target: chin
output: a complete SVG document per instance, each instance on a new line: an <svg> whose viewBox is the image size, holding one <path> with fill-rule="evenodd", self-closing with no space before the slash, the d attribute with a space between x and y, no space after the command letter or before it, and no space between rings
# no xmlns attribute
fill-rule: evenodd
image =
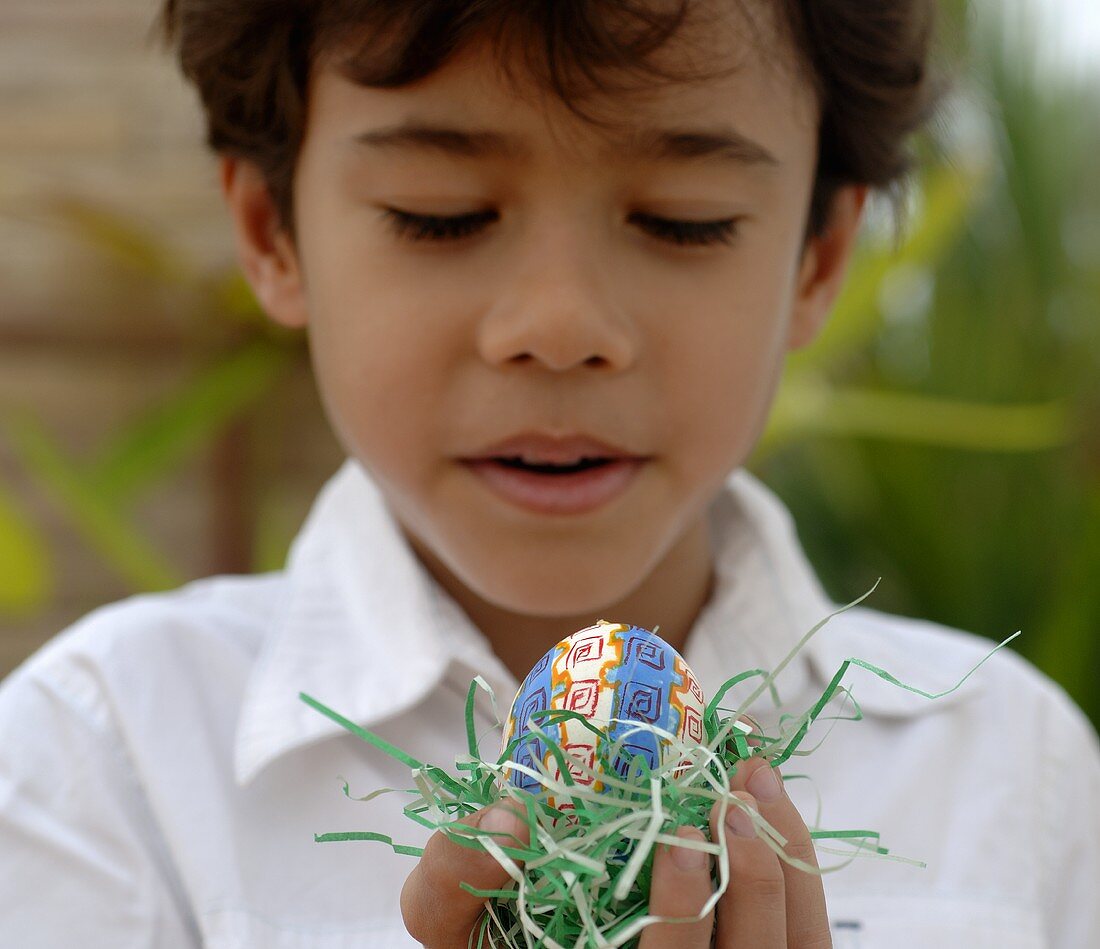
<svg viewBox="0 0 1100 949"><path fill-rule="evenodd" d="M483 599L501 609L528 616L561 617L600 613L627 598L641 581L644 570L625 570L626 564L618 563L619 570L608 570L606 561L599 557L598 566L603 569L594 569L590 558L573 558L567 563L548 562L547 558L540 558L526 567L514 561L506 567L499 562L488 564L480 576L464 578L467 586Z"/></svg>

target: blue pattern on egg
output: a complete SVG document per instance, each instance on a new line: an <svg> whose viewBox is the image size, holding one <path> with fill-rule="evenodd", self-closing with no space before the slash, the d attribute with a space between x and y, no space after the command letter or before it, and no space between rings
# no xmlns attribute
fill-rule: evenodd
<svg viewBox="0 0 1100 949"><path fill-rule="evenodd" d="M610 766L622 776L628 775L634 756L639 755L652 770L659 766L673 750L669 741L646 729L634 729L630 721L657 726L690 745L704 741L703 720L705 702L696 678L678 652L651 630L601 621L596 625L579 631L552 647L526 676L512 704L504 730L503 749L515 738L520 738L510 760L538 771L538 761L551 776L560 778L559 767L542 739L530 731L530 714L542 709L566 709L579 712L598 727L605 728L612 743L623 739L620 752ZM539 725L563 750L573 781L603 791L596 754L598 737L577 721L563 721L552 726L544 721ZM543 789L536 778L511 768L508 775L512 785L537 793ZM580 763L597 772L595 777L580 767ZM612 718L630 720L609 725ZM560 810L571 808L569 802L562 802ZM548 803L556 806L552 793Z"/></svg>

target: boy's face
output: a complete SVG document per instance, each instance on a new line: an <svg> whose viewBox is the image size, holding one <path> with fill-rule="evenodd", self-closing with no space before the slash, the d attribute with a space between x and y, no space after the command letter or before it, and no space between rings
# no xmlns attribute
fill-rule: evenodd
<svg viewBox="0 0 1100 949"><path fill-rule="evenodd" d="M705 542L704 511L730 472L747 458L764 425L787 350L811 340L835 296L862 204L862 189L847 189L832 240L803 253L802 239L816 159L817 105L776 39L761 49L731 23L706 34L727 65L735 56L743 66L733 77L616 98L604 113L638 128L736 130L774 160L640 158L608 145L619 137L586 124L549 96L520 98L509 91L485 45L469 49L427 79L405 89L375 90L356 86L326 67L314 74L309 124L296 173L297 248L277 234L270 255L244 248L245 269L267 311L285 325L307 325L320 393L341 442L372 474L420 555L488 604L527 615L595 614L639 588L672 552ZM589 510L580 510L567 475L527 473L513 483L504 464L472 465L503 440L526 433L595 438L633 456L595 473ZM468 130L490 130L517 139L527 157L365 144L356 137L411 122ZM458 239L416 241L396 235L385 209L432 216L487 214ZM729 243L677 246L650 218L693 221L739 219ZM260 219L243 199L232 203L242 235ZM526 484L535 501L516 499Z"/></svg>

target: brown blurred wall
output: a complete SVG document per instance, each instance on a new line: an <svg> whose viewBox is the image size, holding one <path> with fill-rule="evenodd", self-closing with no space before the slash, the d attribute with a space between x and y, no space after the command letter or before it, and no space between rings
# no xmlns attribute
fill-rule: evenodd
<svg viewBox="0 0 1100 949"><path fill-rule="evenodd" d="M199 107L168 57L145 39L157 9L152 0L1 0L0 5L0 410L23 410L33 417L75 465L93 457L114 431L185 382L207 355L197 343L187 293L112 267L56 213L61 201L120 215L178 256L188 270L201 273L233 260L230 232L217 187L215 160L204 151ZM226 446L237 469L228 495L242 505L241 522L263 520L269 533L290 538L319 486L343 458L320 412L308 369L300 365L272 398L261 419L250 419L183 463L136 499L128 518L187 578L251 570L250 537L229 545L215 521L226 507ZM94 607L136 592L76 528L71 511L28 465L23 453L0 428L0 486L47 544L52 587L44 601L25 615L0 614L0 677L49 637Z"/></svg>

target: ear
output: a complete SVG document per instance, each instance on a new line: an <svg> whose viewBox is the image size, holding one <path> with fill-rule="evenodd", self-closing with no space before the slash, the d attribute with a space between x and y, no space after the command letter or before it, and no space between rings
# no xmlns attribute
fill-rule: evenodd
<svg viewBox="0 0 1100 949"><path fill-rule="evenodd" d="M253 163L233 157L221 156L219 169L223 193L233 224L238 255L242 270L261 306L274 321L289 328L302 328L309 322L301 271L295 247L282 224L265 179Z"/></svg>
<svg viewBox="0 0 1100 949"><path fill-rule="evenodd" d="M824 234L811 238L804 250L800 265L795 298L789 329L788 348L794 350L806 346L817 337L825 323L841 287L858 233L868 189L866 185L840 187L834 196Z"/></svg>

